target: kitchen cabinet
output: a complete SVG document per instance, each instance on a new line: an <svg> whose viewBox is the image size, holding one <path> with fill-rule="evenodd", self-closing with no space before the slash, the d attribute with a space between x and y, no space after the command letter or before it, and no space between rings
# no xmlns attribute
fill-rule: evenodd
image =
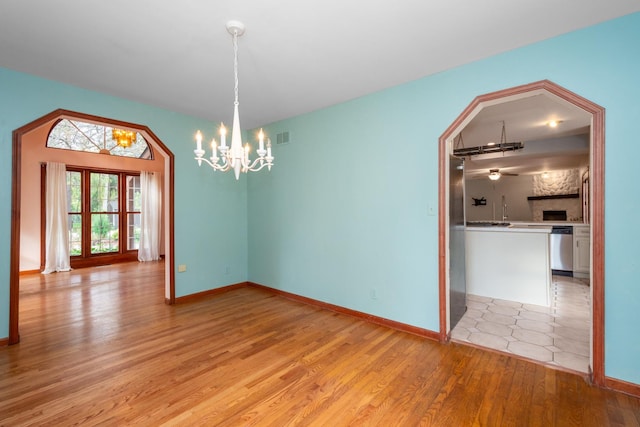
<svg viewBox="0 0 640 427"><path fill-rule="evenodd" d="M466 281L468 294L549 307L551 276L549 246L549 237L552 226L523 226L471 227L466 228Z"/></svg>
<svg viewBox="0 0 640 427"><path fill-rule="evenodd" d="M573 271L574 277L583 278L589 278L590 270L590 259L591 255L590 244L590 229L588 225L575 225L573 233Z"/></svg>

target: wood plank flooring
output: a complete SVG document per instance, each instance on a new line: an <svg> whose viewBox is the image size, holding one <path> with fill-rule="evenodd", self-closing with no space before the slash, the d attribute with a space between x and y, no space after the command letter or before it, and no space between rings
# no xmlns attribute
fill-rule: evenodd
<svg viewBox="0 0 640 427"><path fill-rule="evenodd" d="M21 277L20 320L21 344L0 349L0 425L141 425L274 426L297 425L320 426L472 426L640 426L640 399L590 386L581 377L499 354L458 344L445 345L286 299L256 288L242 288L201 300L173 306L163 304L163 267L161 263L132 263L44 275Z"/></svg>

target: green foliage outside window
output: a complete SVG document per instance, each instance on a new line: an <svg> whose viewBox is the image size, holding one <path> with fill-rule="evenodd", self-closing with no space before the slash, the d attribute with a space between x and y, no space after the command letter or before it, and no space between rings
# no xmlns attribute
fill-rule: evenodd
<svg viewBox="0 0 640 427"><path fill-rule="evenodd" d="M91 251L92 254L113 252L119 251L119 221L119 215L115 214L108 214L104 212L118 212L119 190L119 181L118 174L90 173L90 208L91 212L100 212L96 214L92 214L92 220L91 227L92 233L91 240L92 244Z"/></svg>
<svg viewBox="0 0 640 427"><path fill-rule="evenodd" d="M91 254L117 252L119 247L118 215L106 214L94 214L92 217Z"/></svg>
<svg viewBox="0 0 640 427"><path fill-rule="evenodd" d="M114 174L91 173L90 178L90 206L91 212L118 212L118 175Z"/></svg>
<svg viewBox="0 0 640 427"><path fill-rule="evenodd" d="M76 171L67 171L67 203L69 215L68 220L70 256L83 256L83 215L87 215L84 220L89 221L90 237L90 254L116 253L120 251L119 233L120 221L125 221L126 233L125 250L138 250L140 234L140 177L133 175L124 176L126 186L121 190L126 192L126 196L123 201L127 209L121 213L123 209L120 205L120 174L112 173L88 172L88 194L84 195L88 200L83 201L83 173ZM83 214L83 203L88 203L89 211Z"/></svg>

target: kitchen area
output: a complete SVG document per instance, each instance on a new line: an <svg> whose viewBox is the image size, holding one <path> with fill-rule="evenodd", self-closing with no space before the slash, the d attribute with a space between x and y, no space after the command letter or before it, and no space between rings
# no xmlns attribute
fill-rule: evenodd
<svg viewBox="0 0 640 427"><path fill-rule="evenodd" d="M576 277L588 280L590 264L590 227L583 220L589 213L583 194L588 191L588 168L545 172L537 175L503 176L499 182L479 179L466 181L466 211L467 292L476 295L512 300L544 306L551 305L550 291L552 276Z"/></svg>
<svg viewBox="0 0 640 427"><path fill-rule="evenodd" d="M581 177L585 176L585 187L588 191L588 172L577 169L549 172L544 176L503 177L500 185L479 181L467 183L466 198L469 203L465 232L467 310L452 332L453 339L506 352L547 364L578 372L588 372L590 351L590 295L589 282L590 260L590 226L584 222L581 210L583 203ZM535 189L537 180L549 183L567 182L567 176L578 177L579 185L543 194ZM474 206L475 200L487 199L487 204ZM500 202L495 209L499 214L494 222L494 201ZM511 178L519 182L510 185ZM549 185L555 188L563 186Z"/></svg>
<svg viewBox="0 0 640 427"><path fill-rule="evenodd" d="M555 133L549 137L513 143L506 139L507 120L503 120L500 142L468 143L474 132L481 133L481 123L470 123L464 131L464 142L456 141L459 157L464 158L464 191L466 290L466 312L451 331L452 340L494 349L568 370L585 373L589 370L591 344L590 239L589 208L589 134L583 123L564 128L565 134ZM490 122L505 116L514 121L515 104L488 111L479 121ZM523 101L523 109L529 111L532 104L543 99Z"/></svg>

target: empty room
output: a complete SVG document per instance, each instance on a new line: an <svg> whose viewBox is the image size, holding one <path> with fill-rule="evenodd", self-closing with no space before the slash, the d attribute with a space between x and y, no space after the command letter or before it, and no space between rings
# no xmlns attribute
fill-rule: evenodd
<svg viewBox="0 0 640 427"><path fill-rule="evenodd" d="M640 1L480 2L196 1L177 4L27 0L0 6L0 217L4 245L0 245L0 425L368 425L372 426L455 425L640 425L640 345L635 326L640 323L639 225L627 222L640 212L634 153L639 100Z"/></svg>

